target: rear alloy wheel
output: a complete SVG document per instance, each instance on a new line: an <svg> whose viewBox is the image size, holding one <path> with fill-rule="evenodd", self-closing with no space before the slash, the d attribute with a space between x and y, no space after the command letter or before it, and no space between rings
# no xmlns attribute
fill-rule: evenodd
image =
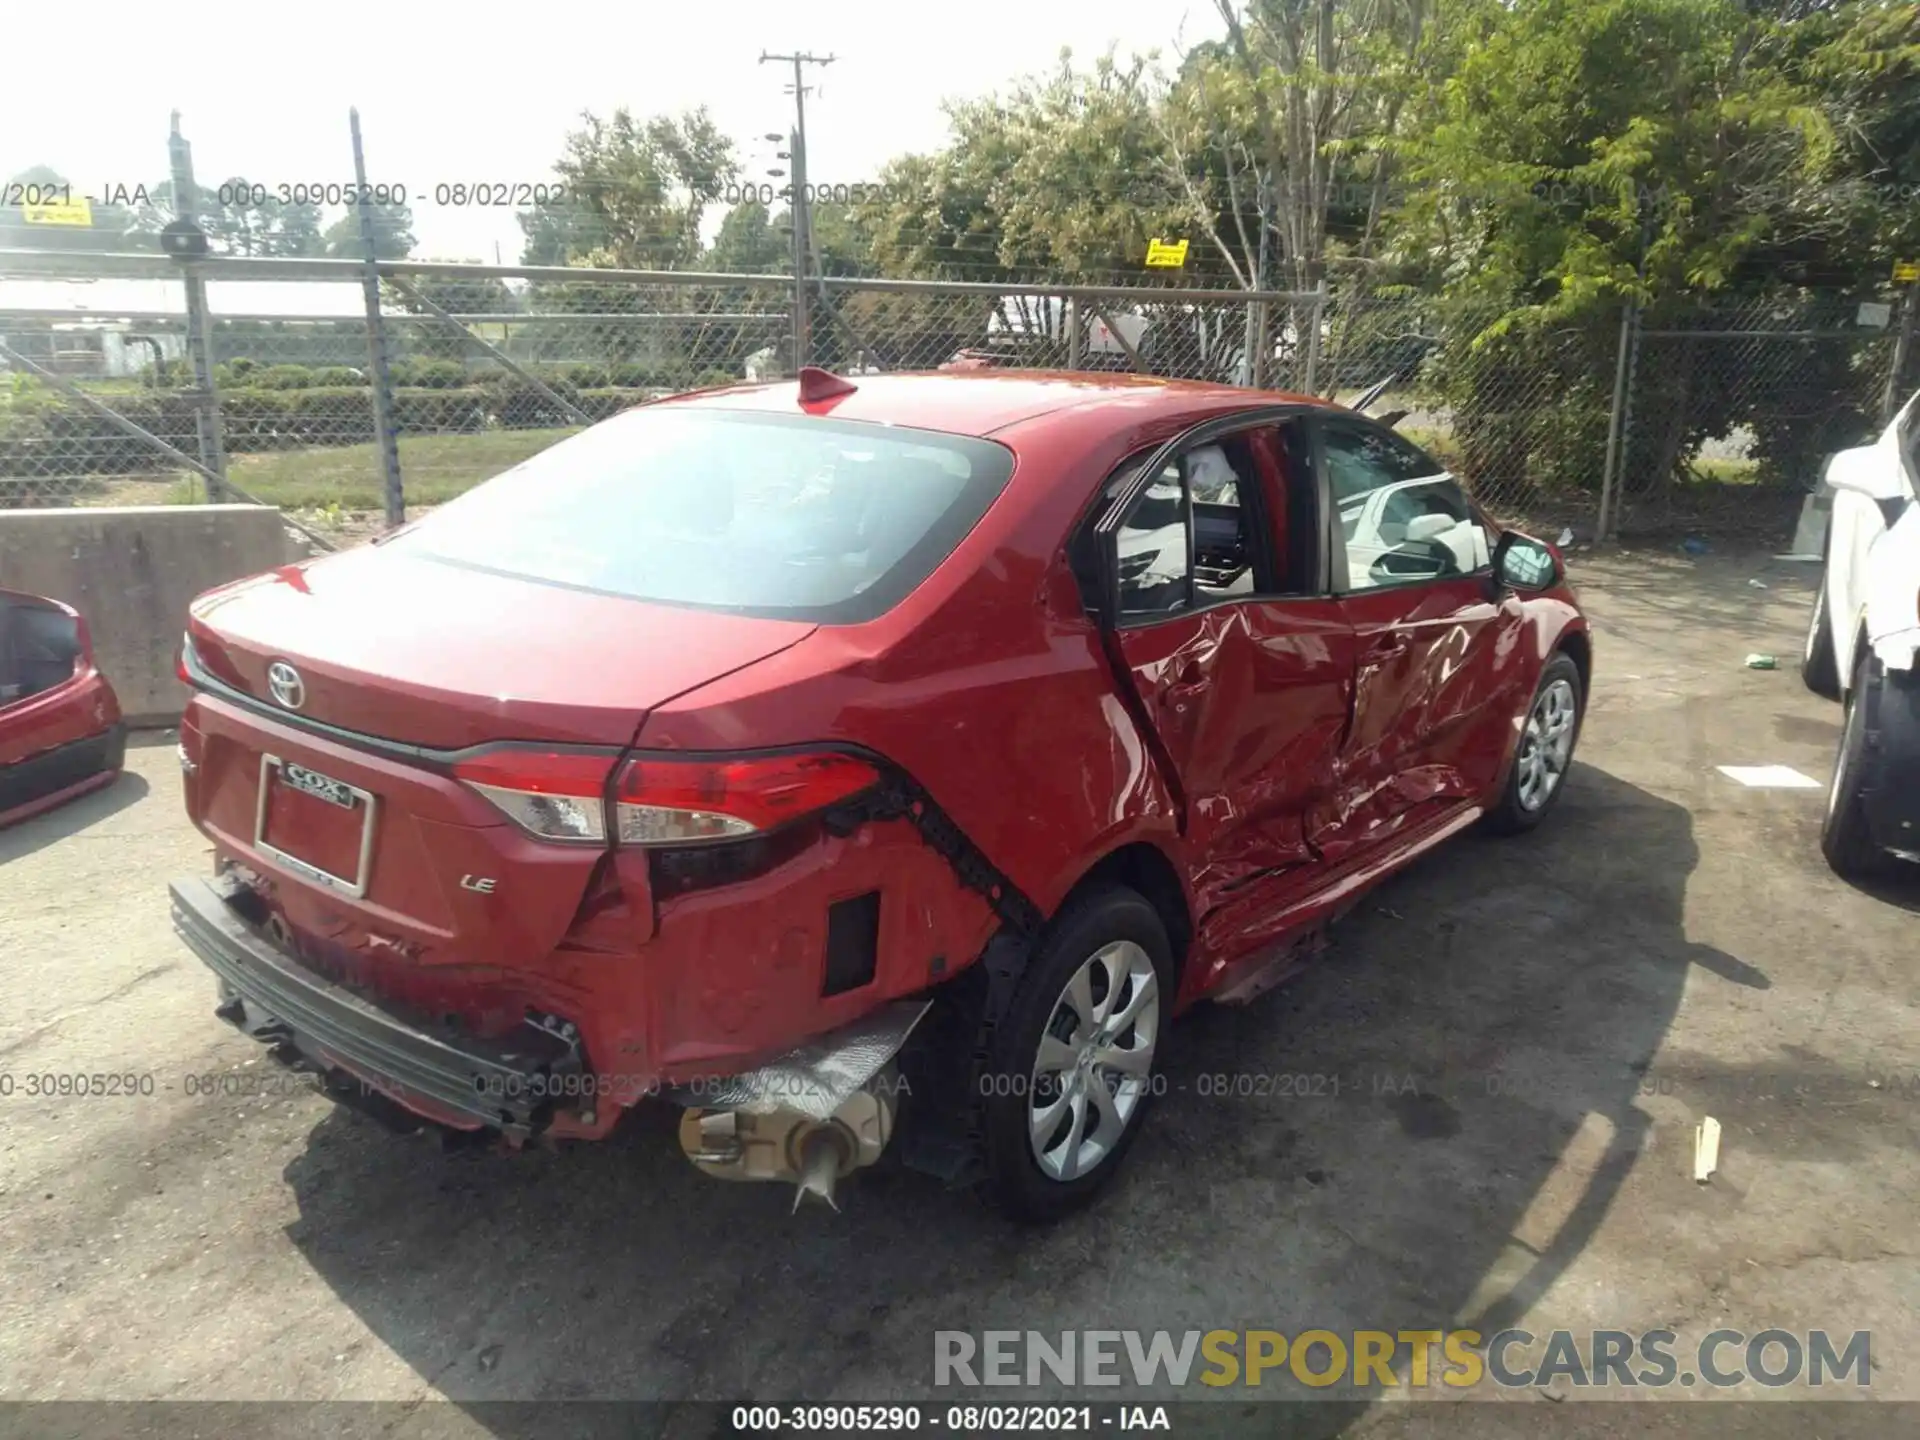
<svg viewBox="0 0 1920 1440"><path fill-rule="evenodd" d="M1864 645L1854 684L1845 696L1845 719L1829 790L1821 840L1822 851L1834 872L1848 880L1868 880L1892 870L1894 860L1874 843L1865 815L1864 795L1871 782L1871 753L1868 742L1868 710L1880 683L1874 658Z"/></svg>
<svg viewBox="0 0 1920 1440"><path fill-rule="evenodd" d="M1842 699L1832 629L1828 619L1829 609L1826 572L1823 568L1816 590L1803 651L1801 671L1803 681L1810 691L1829 700Z"/></svg>
<svg viewBox="0 0 1920 1440"><path fill-rule="evenodd" d="M1499 804L1487 816L1487 825L1498 833L1513 834L1532 829L1543 819L1558 796L1570 767L1582 720L1583 699L1580 672L1571 657L1557 652L1546 663L1528 712L1505 791Z"/></svg>
<svg viewBox="0 0 1920 1440"><path fill-rule="evenodd" d="M1010 1215L1023 1220L1053 1220L1085 1205L1112 1178L1137 1134L1158 1084L1155 1057L1171 994L1171 950L1158 912L1137 892L1116 887L1085 896L1062 913L1029 963L995 1039L983 1089L989 1187L996 1202Z"/></svg>

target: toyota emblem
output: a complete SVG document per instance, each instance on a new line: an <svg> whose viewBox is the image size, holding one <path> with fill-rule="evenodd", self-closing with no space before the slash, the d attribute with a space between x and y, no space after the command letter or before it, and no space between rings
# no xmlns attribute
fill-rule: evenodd
<svg viewBox="0 0 1920 1440"><path fill-rule="evenodd" d="M294 711L300 709L305 700L304 683L298 672L290 665L284 662L274 662L269 667L267 674L270 691L275 701L284 707Z"/></svg>

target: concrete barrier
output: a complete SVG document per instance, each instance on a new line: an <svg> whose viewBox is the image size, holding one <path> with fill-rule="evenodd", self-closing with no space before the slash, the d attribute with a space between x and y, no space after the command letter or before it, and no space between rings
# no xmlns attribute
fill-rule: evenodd
<svg viewBox="0 0 1920 1440"><path fill-rule="evenodd" d="M172 672L189 602L200 593L222 583L288 563L292 553L277 508L248 505L0 510L0 586L48 596L74 606L88 622L97 664L113 684L130 724L169 724L184 708L186 692Z"/></svg>

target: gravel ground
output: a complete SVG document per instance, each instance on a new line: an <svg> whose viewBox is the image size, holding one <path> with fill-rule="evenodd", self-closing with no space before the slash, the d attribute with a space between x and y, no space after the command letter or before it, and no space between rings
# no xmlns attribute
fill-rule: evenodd
<svg viewBox="0 0 1920 1440"><path fill-rule="evenodd" d="M609 1398L933 1398L933 1331L1074 1328L1529 1328L1872 1330L1875 1397L1920 1400L1920 981L1913 940L1920 883L1869 896L1831 877L1816 849L1822 792L1742 789L1714 767L1779 762L1826 781L1839 721L1793 674L1811 575L1786 564L1641 555L1587 561L1575 573L1596 621L1598 682L1578 766L1556 817L1523 841L1465 837L1382 888L1342 927L1324 963L1250 1007L1204 1009L1169 1035L1172 1088L1114 1191L1093 1211L1045 1233L1010 1229L969 1197L883 1167L847 1187L843 1214L790 1210L789 1191L704 1181L676 1154L669 1117L643 1113L607 1145L519 1157L442 1154L277 1082L278 1072L212 1016L212 979L170 934L164 882L208 868L208 847L183 820L171 736L146 736L116 787L0 835L0 1073L14 1084L0 1108L0 1399L382 1400L380 1435L519 1433L483 1401ZM1334 1391L1301 1433L1414 1434L1409 1407ZM152 1094L48 1101L23 1094L27 1075L124 1072ZM1575 1403L1550 1410L1560 1433L1629 1434L1678 1410ZM1721 1170L1708 1185L1691 1179L1693 1128L1708 1113L1724 1123ZM189 1094L200 1074L270 1077L258 1096ZM1805 1411L1775 1404L1742 1433L1813 1434ZM1262 1076L1335 1076L1339 1093L1283 1099ZM199 1411L195 1434L250 1434L252 1422ZM1221 1099L1217 1075L1250 1076L1264 1093ZM1751 650L1779 653L1780 672L1743 669Z"/></svg>

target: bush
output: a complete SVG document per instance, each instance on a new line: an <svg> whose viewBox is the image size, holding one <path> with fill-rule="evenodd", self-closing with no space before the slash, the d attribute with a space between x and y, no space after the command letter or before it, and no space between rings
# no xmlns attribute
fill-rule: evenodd
<svg viewBox="0 0 1920 1440"><path fill-rule="evenodd" d="M263 389L274 390L305 389L315 384L314 374L307 366L292 364L277 364L266 367L247 377L247 384Z"/></svg>
<svg viewBox="0 0 1920 1440"><path fill-rule="evenodd" d="M608 366L589 363L576 363L560 367L560 378L581 389L604 388L613 384Z"/></svg>
<svg viewBox="0 0 1920 1440"><path fill-rule="evenodd" d="M492 414L502 426L509 428L531 428L574 424L574 418L558 407L535 387L517 379L491 387L493 398ZM581 400L580 389L564 379L547 382L552 391L572 404L579 405Z"/></svg>
<svg viewBox="0 0 1920 1440"><path fill-rule="evenodd" d="M317 386L331 387L356 386L367 383L366 378L360 371L350 366L332 365L317 368L313 373L312 383Z"/></svg>
<svg viewBox="0 0 1920 1440"><path fill-rule="evenodd" d="M229 374L237 379L245 380L258 368L255 360L242 356L233 359L220 368L225 369Z"/></svg>
<svg viewBox="0 0 1920 1440"><path fill-rule="evenodd" d="M417 387L437 389L453 389L465 386L469 378L465 367L460 361L439 359L411 361L410 376L404 383ZM404 382L394 376L396 386Z"/></svg>
<svg viewBox="0 0 1920 1440"><path fill-rule="evenodd" d="M220 398L226 448L231 452L270 449L293 443L286 430L298 391L253 388L238 388L224 391Z"/></svg>
<svg viewBox="0 0 1920 1440"><path fill-rule="evenodd" d="M698 389L732 385L740 382L740 377L730 370L719 368L709 368L702 371L694 378L693 388Z"/></svg>
<svg viewBox="0 0 1920 1440"><path fill-rule="evenodd" d="M394 417L397 428L406 433L471 432L485 428L496 394L490 387L468 386L455 389L438 389L423 387L396 388L394 398Z"/></svg>
<svg viewBox="0 0 1920 1440"><path fill-rule="evenodd" d="M625 409L644 402L647 396L633 387L602 387L581 391L577 404L595 421L603 420Z"/></svg>
<svg viewBox="0 0 1920 1440"><path fill-rule="evenodd" d="M280 434L285 438L281 443L318 444L344 444L370 441L375 438L371 387L314 387L289 393L286 397L288 403Z"/></svg>

